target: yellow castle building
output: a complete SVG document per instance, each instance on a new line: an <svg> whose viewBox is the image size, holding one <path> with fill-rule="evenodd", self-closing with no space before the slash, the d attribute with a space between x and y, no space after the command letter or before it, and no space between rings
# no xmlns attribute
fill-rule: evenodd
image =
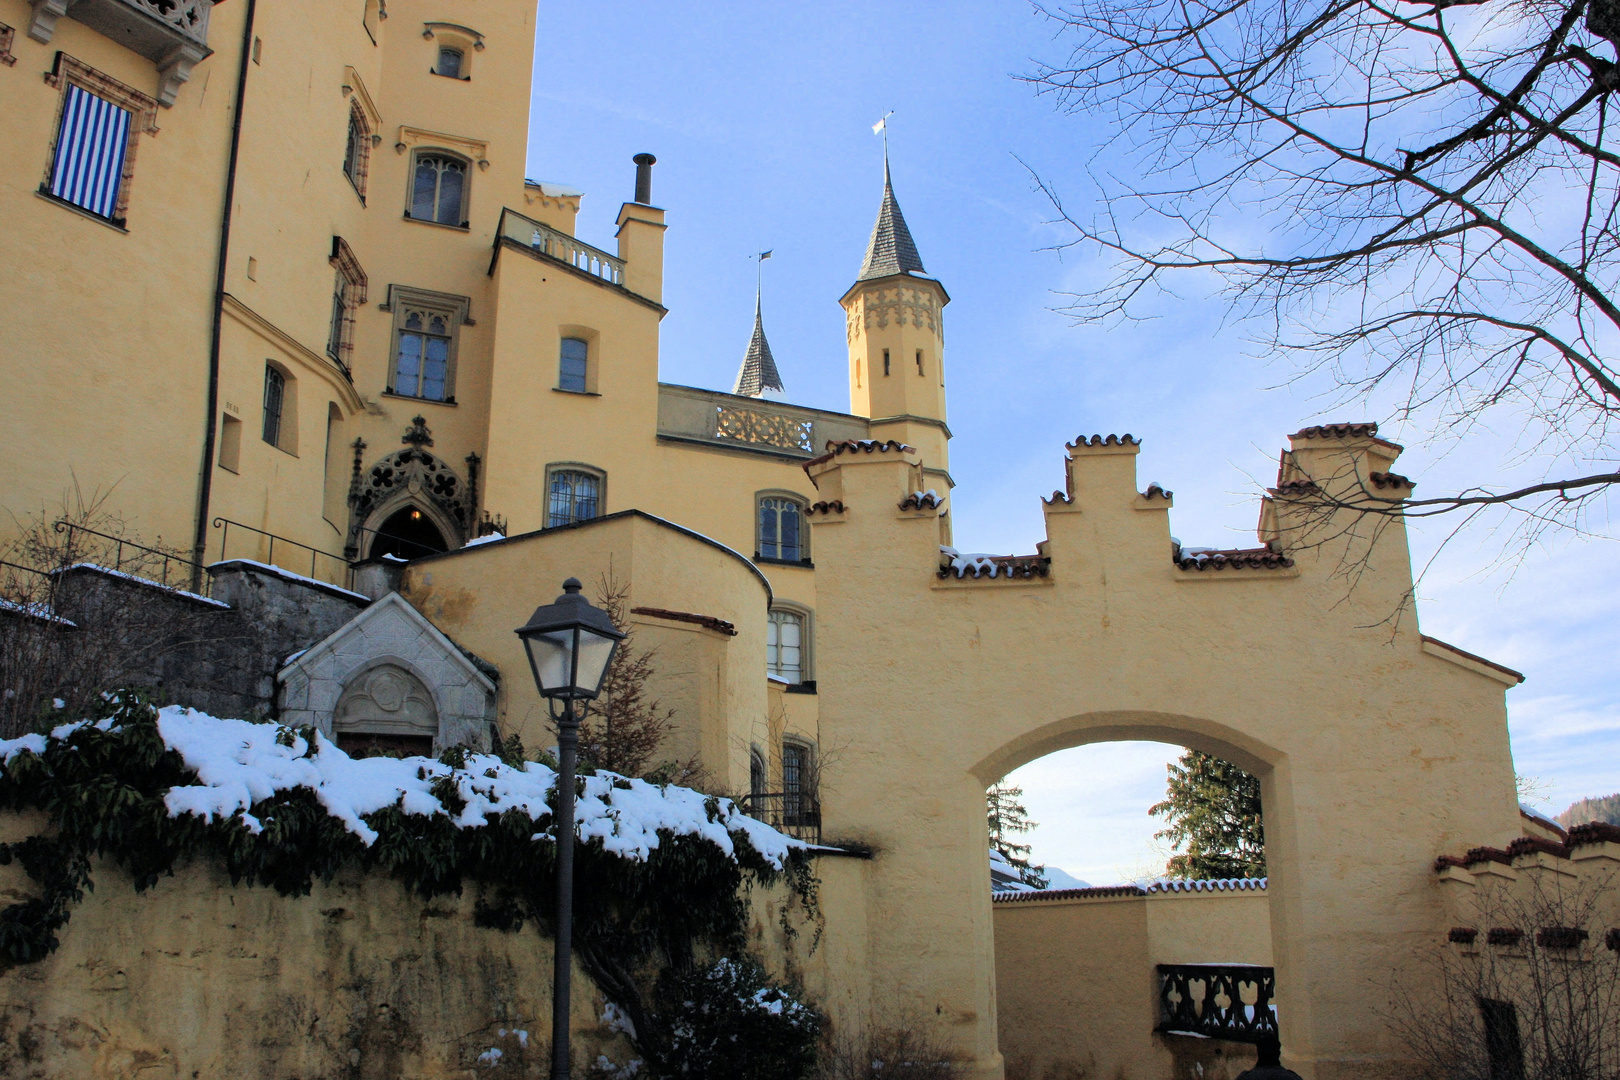
<svg viewBox="0 0 1620 1080"><path fill-rule="evenodd" d="M1390 469L1401 450L1366 423L1307 428L1290 437L1252 549L1184 552L1170 540L1170 492L1137 488L1134 437L1082 437L1067 446L1036 553L964 557L952 547L942 283L928 277L885 170L877 220L860 270L844 293L850 412L802 408L762 395L782 385L759 317L733 394L658 382L666 212L654 205L652 155L640 155L611 253L574 236L582 192L524 176L536 16L533 0L0 0L4 349L0 425L8 465L0 502L17 519L54 512L69 491L100 492L143 543L182 551L194 588L248 612L246 578L304 589L329 611L320 631L277 657L267 708L332 735L425 750L513 735L544 746L544 712L513 631L565 576L625 580L638 639L659 650L658 693L678 714L667 756L700 758L715 792L777 797L773 820L865 857L818 859L827 924L817 957L785 960L845 1029L924 1022L983 1080L999 1080L1025 1047L1052 1067L1082 1067L1084 1043L1130 1078L1164 1076L1182 1059L1136 1008L1123 1035L1100 1027L1054 1041L1051 1015L998 1017L998 934L1084 942L1087 927L1046 909L994 915L986 877L985 787L1033 758L1087 742L1153 738L1219 754L1262 778L1270 880L1260 906L1240 900L1244 922L1270 929L1254 960L1272 969L1287 1063L1312 1080L1400 1075L1402 1051L1377 1012L1379 994L1454 917L1433 861L1476 844L1504 851L1526 831L1515 798L1503 695L1521 676L1384 618L1411 590L1410 558L1398 518L1353 554L1364 572L1348 597L1338 571L1358 532L1319 527L1309 492L1330 489L1398 503L1412 485ZM124 999L14 982L6 991L40 1016L91 1007L106 1030L134 1031L188 1062L185 1038ZM48 962L67 988L94 962L81 949L133 947L93 936ZM1151 964L1122 946L1118 977L1149 1000L1158 990ZM1592 839L1585 866L1620 862L1620 843ZM195 978L157 958L153 986ZM313 957L291 929L273 948ZM1129 909L1181 913L1182 897Z"/></svg>

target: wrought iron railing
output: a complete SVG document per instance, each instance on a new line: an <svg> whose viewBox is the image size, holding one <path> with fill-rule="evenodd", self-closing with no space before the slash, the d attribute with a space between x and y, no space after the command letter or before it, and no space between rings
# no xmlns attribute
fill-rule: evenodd
<svg viewBox="0 0 1620 1080"><path fill-rule="evenodd" d="M750 794L739 800L739 806L747 815L765 823L790 836L814 843L820 843L821 825L821 814L818 800L811 794L790 792Z"/></svg>
<svg viewBox="0 0 1620 1080"><path fill-rule="evenodd" d="M299 569L295 571L290 564L276 561L276 544L309 553L309 577L348 589L352 580L352 569L348 561L341 556L249 526L216 516L213 520L213 527L222 530L220 553L220 561L230 558L228 550L230 530L234 528L268 540L268 549L264 562L297 573L302 571L303 555L296 556ZM323 578L318 571L323 565L331 575ZM329 561L324 564L318 562L322 557ZM255 554L259 544L255 541Z"/></svg>
<svg viewBox="0 0 1620 1080"><path fill-rule="evenodd" d="M112 570L151 580L154 566L158 567L158 581L166 587L197 589L207 570L202 565L168 551L143 545L66 520L59 520L53 523L54 531L67 534L68 562L85 562L104 566L107 552L112 552ZM94 537L106 543L106 547L92 544L80 549L77 545L79 533ZM182 585L170 581L171 567L182 580Z"/></svg>
<svg viewBox="0 0 1620 1080"><path fill-rule="evenodd" d="M624 261L562 232L505 207L501 217L500 237L513 241L538 254L563 263L614 285L623 286L625 269Z"/></svg>
<svg viewBox="0 0 1620 1080"><path fill-rule="evenodd" d="M1275 974L1272 967L1219 964L1158 965L1161 1018L1155 1030L1162 1033L1183 1033L1242 1042L1256 1042L1264 1035L1276 1035L1278 1031L1274 1004Z"/></svg>

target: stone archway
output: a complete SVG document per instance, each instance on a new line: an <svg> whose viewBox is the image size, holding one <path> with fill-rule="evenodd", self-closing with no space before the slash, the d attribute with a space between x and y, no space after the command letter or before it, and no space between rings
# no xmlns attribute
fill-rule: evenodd
<svg viewBox="0 0 1620 1080"><path fill-rule="evenodd" d="M439 533L448 549L459 548L475 533L477 454L467 457L468 477L464 480L449 464L426 449L434 444L424 417L418 416L400 441L406 446L375 461L367 470L362 467L365 443L357 439L349 499L351 514L345 553L352 560L367 557L386 524L402 511L417 511Z"/></svg>

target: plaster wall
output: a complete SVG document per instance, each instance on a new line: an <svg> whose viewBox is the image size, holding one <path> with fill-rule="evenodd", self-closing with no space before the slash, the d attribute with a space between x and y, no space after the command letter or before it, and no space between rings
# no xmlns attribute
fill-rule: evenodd
<svg viewBox="0 0 1620 1080"><path fill-rule="evenodd" d="M1006 900L993 905L1000 1045L1011 1080L1078 1080L1083 1077L1165 1080L1186 1075L1175 1068L1191 1040L1153 1034L1159 1018L1155 965L1162 963L1226 963L1271 966L1271 935L1267 897L1262 892ZM1214 1080L1217 1063L1229 1079L1255 1060L1251 1049L1223 1043L1218 1061L1211 1052L1204 1074Z"/></svg>
<svg viewBox="0 0 1620 1080"><path fill-rule="evenodd" d="M96 865L96 887L74 911L57 951L39 964L0 970L0 1074L19 1080L115 1080L194 1077L348 1077L357 1080L436 1080L540 1076L549 1064L552 942L530 926L511 934L474 925L475 891L423 901L386 876L343 875L300 898L283 898L270 889L236 887L213 865L189 864L141 895L115 866ZM864 862L822 858L815 867L826 883L827 931L810 951L813 930L797 907L791 914L802 934L786 939L777 924L785 890L755 892L752 944L776 972L794 974L817 1000L826 1002L834 1026L858 1026L865 1006L858 975L864 941L859 898ZM577 965L573 977L571 1025L576 1075L583 1075L602 1053L622 1066L634 1056L631 1046L602 1023L604 997ZM15 864L0 869L0 900L10 903L32 894L31 884ZM18 840L39 829L40 818L0 814L0 840ZM498 1062L479 1061L492 1047L503 1052Z"/></svg>
<svg viewBox="0 0 1620 1080"><path fill-rule="evenodd" d="M922 463L896 451L837 453L812 468L824 496L836 491L848 509L816 524L821 663L841 676L818 687L823 743L849 745L833 778L842 795L824 807L824 833L877 849L872 901L874 1001L882 1008L937 1013L984 1077L999 1076L991 904L983 885L984 787L1014 767L1058 749L1094 741L1156 739L1217 753L1262 777L1271 879L1271 925L1287 1062L1311 1080L1379 1075L1399 1068L1399 1050L1371 1008L1366 989L1403 970L1443 917L1428 867L1436 855L1465 836L1507 839L1518 832L1502 691L1518 678L1429 650L1410 619L1392 627L1384 620L1410 583L1404 536L1390 527L1363 560L1369 571L1353 593L1331 574L1343 552L1318 546L1279 570L1185 570L1172 563L1164 499L1143 499L1134 480L1134 448L1098 453L1071 447L1069 495L1047 506L1049 577L939 579L938 525L931 516L896 510ZM1329 448L1350 459L1365 459L1369 446L1351 439Z"/></svg>

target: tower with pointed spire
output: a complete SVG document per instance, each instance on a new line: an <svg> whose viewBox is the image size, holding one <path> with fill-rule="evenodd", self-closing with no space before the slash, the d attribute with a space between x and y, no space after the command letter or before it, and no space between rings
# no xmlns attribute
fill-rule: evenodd
<svg viewBox="0 0 1620 1080"><path fill-rule="evenodd" d="M925 470L949 485L943 354L942 309L950 300L942 284L928 277L893 191L888 155L885 148L883 198L859 277L839 301L846 312L851 413L870 417L873 438L896 439L920 450Z"/></svg>
<svg viewBox="0 0 1620 1080"><path fill-rule="evenodd" d="M733 392L740 396L761 397L766 390L784 391L783 385L763 329L760 293L757 289L755 320L752 335Z"/></svg>

